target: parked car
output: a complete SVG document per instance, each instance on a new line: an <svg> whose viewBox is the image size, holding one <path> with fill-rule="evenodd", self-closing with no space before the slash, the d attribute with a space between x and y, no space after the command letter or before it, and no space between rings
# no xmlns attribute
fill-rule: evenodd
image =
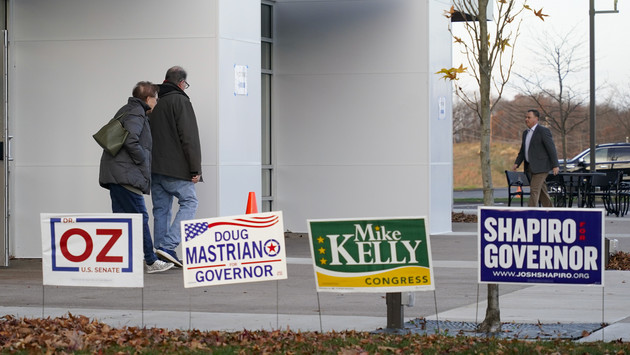
<svg viewBox="0 0 630 355"><path fill-rule="evenodd" d="M596 146L595 160L596 170L601 171L623 170L625 174L630 174L630 143L608 143L604 144L600 144ZM560 166L562 171L563 164L566 171L586 171L590 170L590 148L580 153L566 162L560 161Z"/></svg>

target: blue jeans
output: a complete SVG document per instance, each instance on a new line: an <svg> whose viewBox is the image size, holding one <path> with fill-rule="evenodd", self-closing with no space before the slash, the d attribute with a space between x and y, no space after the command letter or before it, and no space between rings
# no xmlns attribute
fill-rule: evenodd
<svg viewBox="0 0 630 355"><path fill-rule="evenodd" d="M194 183L193 182L179 179L158 174L152 174L152 180L151 191L153 207L155 246L159 248L173 251L181 242L181 221L194 219L198 204ZM179 209L171 223L173 197L178 198Z"/></svg>
<svg viewBox="0 0 630 355"><path fill-rule="evenodd" d="M149 218L145 203L144 197L128 190L122 186L117 184L110 184L109 186L112 203L112 211L115 213L141 213L143 217L143 246L144 258L147 264L152 264L157 260L157 256L155 254L149 226Z"/></svg>

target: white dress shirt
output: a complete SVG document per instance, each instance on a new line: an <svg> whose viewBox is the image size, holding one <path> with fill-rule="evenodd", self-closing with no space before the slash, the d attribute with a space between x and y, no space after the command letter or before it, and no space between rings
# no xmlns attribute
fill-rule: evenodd
<svg viewBox="0 0 630 355"><path fill-rule="evenodd" d="M536 128L538 124L535 124L532 128L528 129L528 130L525 141L525 158L528 163L529 161L529 149L531 138L535 129Z"/></svg>

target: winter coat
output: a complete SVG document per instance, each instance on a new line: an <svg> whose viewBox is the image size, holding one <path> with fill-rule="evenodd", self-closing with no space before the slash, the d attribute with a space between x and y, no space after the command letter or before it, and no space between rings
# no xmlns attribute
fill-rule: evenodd
<svg viewBox="0 0 630 355"><path fill-rule="evenodd" d="M153 141L153 148L152 173L163 175L188 181L195 175L201 175L201 148L198 128L195 114L189 98L180 88L169 82L160 85L159 100L150 115L150 122Z"/></svg>
<svg viewBox="0 0 630 355"><path fill-rule="evenodd" d="M146 112L150 107L144 102L138 98L130 97L127 104L120 108L114 117L124 112L128 113L120 119L123 125L129 132L129 134L122 148L116 156L113 156L104 150L100 162L99 183L102 187L109 189L109 184L128 185L137 189L146 194L150 193L151 176L152 142L151 130Z"/></svg>

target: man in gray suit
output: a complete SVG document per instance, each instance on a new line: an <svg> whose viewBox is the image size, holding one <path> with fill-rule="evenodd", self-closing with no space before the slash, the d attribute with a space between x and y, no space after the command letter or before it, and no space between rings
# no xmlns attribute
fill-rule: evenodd
<svg viewBox="0 0 630 355"><path fill-rule="evenodd" d="M551 131L547 128L538 124L540 115L537 110L531 109L526 112L525 121L528 129L523 132L522 139L522 145L514 163L513 170L516 171L519 165L524 162L524 170L530 177L530 196L528 206L533 207L538 207L540 201L543 207L552 207L552 203L549 195L547 191L546 179L550 170L552 170L554 175L559 174L559 166L556 149L552 137Z"/></svg>

